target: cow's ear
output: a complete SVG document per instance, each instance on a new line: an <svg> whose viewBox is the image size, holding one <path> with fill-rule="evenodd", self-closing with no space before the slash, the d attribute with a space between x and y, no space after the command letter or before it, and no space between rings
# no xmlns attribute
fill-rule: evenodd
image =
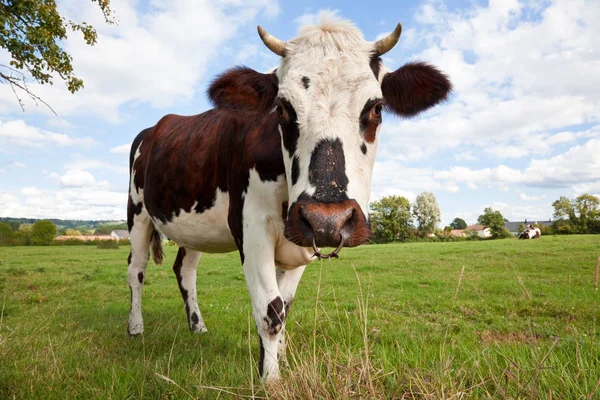
<svg viewBox="0 0 600 400"><path fill-rule="evenodd" d="M387 109L400 116L405 117L412 117L447 99L448 96L452 89L452 85L447 76L441 72L435 67L426 63L420 62L412 62L403 66L397 70L386 74L383 78L381 86Z"/></svg>
<svg viewBox="0 0 600 400"><path fill-rule="evenodd" d="M238 108L250 109L256 111L268 111L272 108L278 89L278 80L275 72L267 74L263 74L255 71L249 68L240 66L228 70L216 78L209 87L207 93L214 106L220 108Z"/></svg>

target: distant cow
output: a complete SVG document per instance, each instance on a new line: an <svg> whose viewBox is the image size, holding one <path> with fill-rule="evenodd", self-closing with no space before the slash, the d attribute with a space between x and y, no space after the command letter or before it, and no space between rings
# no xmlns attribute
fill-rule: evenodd
<svg viewBox="0 0 600 400"><path fill-rule="evenodd" d="M530 225L519 235L519 239L536 239L541 237L541 232L540 228L534 226L534 225Z"/></svg>
<svg viewBox="0 0 600 400"><path fill-rule="evenodd" d="M277 39L258 27L259 35L266 46L282 59L275 72L263 74L244 67L231 68L215 80L207 91L215 108L195 116L166 115L154 126L141 132L134 140L131 148L128 217L131 245L128 274L131 297L128 331L131 336L143 333L141 298L150 245L156 263L162 262L161 234L176 242L179 250L173 267L184 302L191 332L205 332L206 328L197 303L196 272L201 253L239 251L260 340L260 374L267 380L279 377L278 355L284 348L284 324L305 265L316 258L336 257L343 247L359 246L372 236L367 218L371 179L383 109L403 117L412 117L446 99L452 87L448 78L434 67L422 62L411 62L393 72L383 66L381 57L397 43L401 33L401 24L388 36L375 42L365 42L360 32L350 22L329 20L302 29L299 36L288 42ZM330 254L322 254L320 248L326 246L337 248Z"/></svg>

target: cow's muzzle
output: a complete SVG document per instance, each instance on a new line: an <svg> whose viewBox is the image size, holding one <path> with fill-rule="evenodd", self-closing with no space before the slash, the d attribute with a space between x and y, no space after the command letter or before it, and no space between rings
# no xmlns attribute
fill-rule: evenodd
<svg viewBox="0 0 600 400"><path fill-rule="evenodd" d="M285 237L294 243L304 247L313 247L318 258L325 258L336 257L342 247L355 247L368 241L371 236L371 231L368 223L358 203L354 200L346 200L334 203L324 203L307 200L300 200L293 204L288 213L288 217L286 222ZM319 247L336 247L335 251L328 255L324 255L320 252Z"/></svg>

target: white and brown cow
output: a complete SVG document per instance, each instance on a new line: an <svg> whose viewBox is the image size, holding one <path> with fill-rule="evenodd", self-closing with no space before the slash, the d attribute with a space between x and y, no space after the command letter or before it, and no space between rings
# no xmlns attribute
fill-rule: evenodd
<svg viewBox="0 0 600 400"><path fill-rule="evenodd" d="M259 35L268 48L282 58L276 72L263 74L242 66L225 72L213 82L207 92L215 107L199 116L166 115L155 126L141 132L133 142L131 151L128 223L131 234L128 280L131 291L131 306L128 328L130 336L143 333L141 296L150 245L156 263L162 262L161 233L180 245L174 268L184 302L191 332L207 331L197 304L196 271L201 253L239 251L260 340L260 372L266 380L278 377L278 357L284 346L283 328L305 265L316 258L335 257L343 246L352 247L366 242L372 234L367 219L371 179L383 109L404 117L412 117L446 99L451 89L450 80L433 66L420 62L411 62L393 72L384 67L380 57L397 43L401 32L400 24L387 38L368 43L350 22L324 19L319 26L306 26L294 40L284 42L259 29ZM324 256L319 249L324 246L338 247L333 253Z"/></svg>
<svg viewBox="0 0 600 400"><path fill-rule="evenodd" d="M530 225L519 235L518 239L536 239L541 237L541 232L540 228L534 226L534 225Z"/></svg>

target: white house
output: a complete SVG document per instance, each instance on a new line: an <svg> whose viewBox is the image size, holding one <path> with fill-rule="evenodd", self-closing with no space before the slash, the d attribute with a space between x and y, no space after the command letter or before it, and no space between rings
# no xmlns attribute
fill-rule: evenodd
<svg viewBox="0 0 600 400"><path fill-rule="evenodd" d="M473 225L469 226L465 229L465 233L468 235L474 234L476 233L478 237L488 238L486 237L491 237L491 230L483 225L476 224L478 225Z"/></svg>
<svg viewBox="0 0 600 400"><path fill-rule="evenodd" d="M128 239L129 239L129 231L127 230L113 230L110 235L113 240Z"/></svg>

